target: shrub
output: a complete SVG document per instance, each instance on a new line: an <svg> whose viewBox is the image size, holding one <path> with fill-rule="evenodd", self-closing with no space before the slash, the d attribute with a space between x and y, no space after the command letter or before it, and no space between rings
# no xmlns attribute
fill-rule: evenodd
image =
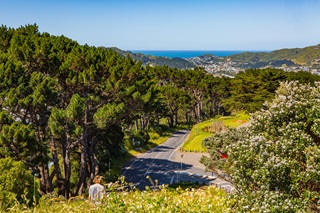
<svg viewBox="0 0 320 213"><path fill-rule="evenodd" d="M223 122L221 121L213 121L210 126L207 126L202 129L204 132L215 133L220 132L226 130L226 128Z"/></svg>
<svg viewBox="0 0 320 213"><path fill-rule="evenodd" d="M141 131L132 133L132 134L131 138L130 138L132 142L134 147L136 146L141 147L139 146L143 146L149 142L150 138L150 137L147 131L145 130L143 131Z"/></svg>
<svg viewBox="0 0 320 213"><path fill-rule="evenodd" d="M0 206L0 210L5 210L9 208L15 204L15 202L23 203L27 203L32 201L34 193L34 180L32 175L30 171L26 170L24 164L20 161L15 161L10 158L2 158L0 161L0 201L1 199Z"/></svg>
<svg viewBox="0 0 320 213"><path fill-rule="evenodd" d="M320 108L320 84L317 84L313 87L306 85L302 85L295 82L289 83L282 83L276 93L276 97L273 101L266 104L266 110L262 110L252 115L251 124L247 131L238 137L234 137L234 141L227 140L232 134L224 133L218 134L212 139L212 143L216 143L220 137L224 140L230 142L216 145L210 145L212 154L219 149L223 149L229 156L218 164L209 164L219 169L229 168L227 170L238 192L233 197L230 204L233 212L320 212Z"/></svg>

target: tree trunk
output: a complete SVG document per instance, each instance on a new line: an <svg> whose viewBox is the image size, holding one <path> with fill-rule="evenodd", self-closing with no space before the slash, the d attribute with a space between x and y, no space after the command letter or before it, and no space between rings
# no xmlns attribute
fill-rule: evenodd
<svg viewBox="0 0 320 213"><path fill-rule="evenodd" d="M41 174L40 183L40 194L43 195L49 193L53 191L53 188L52 183L49 177L49 171L48 164L41 164L40 166L39 164L40 176Z"/></svg>
<svg viewBox="0 0 320 213"><path fill-rule="evenodd" d="M66 193L66 197L69 198L70 196L70 191L71 191L70 187L71 169L71 158L70 160L71 152L71 139L69 134L67 133L65 142L63 146L64 152L63 150L64 166L65 183Z"/></svg>
<svg viewBox="0 0 320 213"><path fill-rule="evenodd" d="M94 152L95 146L95 140L93 139L90 144L89 149L89 157L88 161L89 160L90 169L89 173L90 171L90 182L92 181L95 176L99 173L99 168L97 159L94 153L96 152Z"/></svg>
<svg viewBox="0 0 320 213"><path fill-rule="evenodd" d="M76 194L80 195L81 196L83 194L86 187L87 168L88 144L88 115L89 111L88 107L88 103L86 103L85 115L84 120L84 124L83 139L81 140L80 147L81 156L80 159L80 174L79 181L77 187Z"/></svg>
<svg viewBox="0 0 320 213"><path fill-rule="evenodd" d="M144 130L143 129L143 114L140 118L140 131Z"/></svg>
<svg viewBox="0 0 320 213"><path fill-rule="evenodd" d="M189 129L190 126L190 117L188 112L186 112L185 115L186 122L188 126Z"/></svg>
<svg viewBox="0 0 320 213"><path fill-rule="evenodd" d="M197 109L197 105L195 105L192 110L194 117L196 123L199 123L199 119L200 120L198 116Z"/></svg>
<svg viewBox="0 0 320 213"><path fill-rule="evenodd" d="M56 145L54 138L52 137L50 141L50 146L52 155L54 170L55 175L57 179L58 191L58 195L66 196L66 192L65 188L64 179L62 177L61 171L60 169L59 160L57 152Z"/></svg>
<svg viewBox="0 0 320 213"><path fill-rule="evenodd" d="M158 115L156 115L156 125L159 126L160 124L160 116Z"/></svg>
<svg viewBox="0 0 320 213"><path fill-rule="evenodd" d="M197 105L197 113L199 120L198 122L201 122L202 118L202 102L201 97Z"/></svg>
<svg viewBox="0 0 320 213"><path fill-rule="evenodd" d="M178 110L175 110L174 113L174 125L177 125L178 123Z"/></svg>
<svg viewBox="0 0 320 213"><path fill-rule="evenodd" d="M143 130L147 129L149 125L150 115L149 115L144 112L141 117L141 130Z"/></svg>
<svg viewBox="0 0 320 213"><path fill-rule="evenodd" d="M169 128L172 128L173 126L174 120L173 116L169 116L168 119L168 124Z"/></svg>

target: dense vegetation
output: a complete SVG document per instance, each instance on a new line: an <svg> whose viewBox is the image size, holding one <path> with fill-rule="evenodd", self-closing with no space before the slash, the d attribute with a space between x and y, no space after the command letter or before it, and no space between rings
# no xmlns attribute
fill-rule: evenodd
<svg viewBox="0 0 320 213"><path fill-rule="evenodd" d="M271 67L293 67L301 65L306 65L313 68L318 69L320 60L320 44L316 45L302 48L296 48L275 50L271 52L247 52L236 54L226 57L218 57L208 54L209 55L197 56L203 59L201 61L207 61L213 63L224 62L231 58L233 61L238 63L238 68L248 69L261 68L270 66ZM195 67L198 63L194 61L187 60L180 58L154 57L156 56L145 55L140 53L133 53L129 51L124 51L117 48L111 48L123 56L129 56L133 59L137 61L141 62L145 65L164 66L168 66L172 68L185 69L190 69Z"/></svg>
<svg viewBox="0 0 320 213"><path fill-rule="evenodd" d="M237 61L248 62L246 63L268 62L286 60L291 60L297 64L301 64L304 65L306 64L311 65L316 59L320 59L320 54L319 47L320 49L320 44L303 48L299 48L283 49L273 51L269 53L265 52L261 52L255 53L249 52L233 55L230 57L234 60ZM285 61L284 65L289 61Z"/></svg>
<svg viewBox="0 0 320 213"><path fill-rule="evenodd" d="M124 51L120 49L116 48L111 48L114 50L118 53L123 56L128 56L132 58L134 60L141 62L145 65L158 66L167 66L171 68L184 69L190 69L195 67L194 64L184 59L177 57L172 58L156 56L146 55L139 53L133 53L129 51Z"/></svg>
<svg viewBox="0 0 320 213"><path fill-rule="evenodd" d="M228 128L235 128L249 121L250 115L245 113L240 113L236 115L227 116L223 116L216 118L207 120L194 125L193 126L191 130L187 140L186 140L181 148L184 151L201 152L206 151L204 147L202 145L202 141L203 139L208 137L217 132L220 132L225 130Z"/></svg>
<svg viewBox="0 0 320 213"><path fill-rule="evenodd" d="M33 208L29 208L24 204L17 203L10 208L10 212L30 212L34 213L41 212L75 212L112 212L121 213L125 212L144 213L164 212L162 213L173 212L210 212L223 213L227 208L227 195L223 190L212 187L201 187L184 184L180 187L174 188L166 186L160 186L155 190L148 189L142 192L137 190L125 191L110 191L102 201L101 205L94 205L91 202L80 197L76 197L68 200L62 197L50 197L48 194L45 199L41 199L39 205Z"/></svg>
<svg viewBox="0 0 320 213"><path fill-rule="evenodd" d="M273 101L269 102L266 110L259 111L252 115L251 127L219 133L203 141L203 145L209 150L211 158L202 158L202 162L215 171L224 170L238 191L234 194L233 212L320 212L320 194L320 143L319 124L320 113L319 97L320 85L311 86L291 82L281 84ZM221 159L221 152L229 157Z"/></svg>
<svg viewBox="0 0 320 213"><path fill-rule="evenodd" d="M181 124L191 125L215 116L241 110L253 112L261 108L266 100L271 100L281 81L297 79L303 83L308 82L313 83L320 78L305 72L293 73L285 73L280 70L269 69L261 70L249 70L238 75L233 79L215 77L198 68L187 70L181 70L164 66L158 67L143 66L129 57L123 57L111 49L91 47L87 45L81 45L63 36L53 36L47 33L40 33L36 25L28 25L16 29L0 26L0 158L8 159L14 167L24 168L27 172L17 173L15 177L10 170L7 174L13 179L19 179L26 176L25 180L29 182L28 171L34 176L39 176L40 184L39 192L42 195L54 192L67 198L84 194L96 174L115 177L111 175L109 169L110 163L118 161L126 156L128 147L133 147L133 141L139 141L143 144L148 142L150 138L148 131L155 131L160 135L165 127L174 127ZM18 200L24 191L1 194L1 200L8 199L9 204L14 196ZM0 176L0 180L7 180L8 176ZM11 191L9 186L4 190Z"/></svg>
<svg viewBox="0 0 320 213"><path fill-rule="evenodd" d="M34 184L33 177L30 171L27 170L22 162L17 162L9 158L0 158L0 172L1 170L0 179L0 211L7 209L13 206L18 202L28 206L29 205L28 201L32 201L32 200L36 199L36 187ZM19 178L12 178L15 176Z"/></svg>
<svg viewBox="0 0 320 213"><path fill-rule="evenodd" d="M0 157L10 157L16 161L22 161L27 169L31 170L34 175L39 173L40 179L40 193L45 194L54 191L66 197L81 195L86 191L87 185L97 173L106 174L109 162L123 158L126 153L125 146L137 138L147 142L149 137L145 130L152 127L161 134L161 120L166 118L168 127L172 127L183 121L190 125L203 119L221 112L221 98L224 94L224 87L226 79L219 79L205 73L202 69L188 70L181 70L164 67L145 67L129 58L122 57L110 49L90 47L86 45L81 45L63 36L52 36L47 33L39 33L37 25L28 25L15 29L1 26L0 63Z"/></svg>
<svg viewBox="0 0 320 213"><path fill-rule="evenodd" d="M223 101L224 107L230 111L234 111L243 110L251 113L263 108L265 108L264 103L273 99L276 90L279 86L280 82L289 81L298 81L301 83L309 83L313 86L316 81L320 81L320 76L311 74L311 73L302 71L298 72L285 72L281 70L277 69L249 69L244 72L240 72L234 79L230 80L228 88L230 95Z"/></svg>

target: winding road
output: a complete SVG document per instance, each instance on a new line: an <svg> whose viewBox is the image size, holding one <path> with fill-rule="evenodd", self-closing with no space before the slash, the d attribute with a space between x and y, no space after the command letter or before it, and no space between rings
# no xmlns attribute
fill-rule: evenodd
<svg viewBox="0 0 320 213"><path fill-rule="evenodd" d="M210 172L205 172L204 166L199 163L199 159L203 154L185 153L179 151L180 146L184 143L190 131L185 130L181 130L176 132L164 143L156 147L125 165L122 170L122 174L125 178L126 182L132 183L139 189L143 190L147 186L152 186L157 179L159 185L164 184L170 184L182 181L185 182L189 181L208 184L211 181L215 179L214 175ZM153 182L153 183L146 177L149 176Z"/></svg>

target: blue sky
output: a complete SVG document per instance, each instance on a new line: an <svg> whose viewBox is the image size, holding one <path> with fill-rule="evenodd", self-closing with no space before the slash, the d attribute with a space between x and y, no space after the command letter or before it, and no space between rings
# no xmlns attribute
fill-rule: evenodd
<svg viewBox="0 0 320 213"><path fill-rule="evenodd" d="M272 50L284 48L304 47L320 43L320 0L206 0L90 0L0 0L0 24L15 28L23 25L37 23L41 32L47 32L53 35L64 35L83 44L88 44L94 46L117 47L124 50Z"/></svg>

